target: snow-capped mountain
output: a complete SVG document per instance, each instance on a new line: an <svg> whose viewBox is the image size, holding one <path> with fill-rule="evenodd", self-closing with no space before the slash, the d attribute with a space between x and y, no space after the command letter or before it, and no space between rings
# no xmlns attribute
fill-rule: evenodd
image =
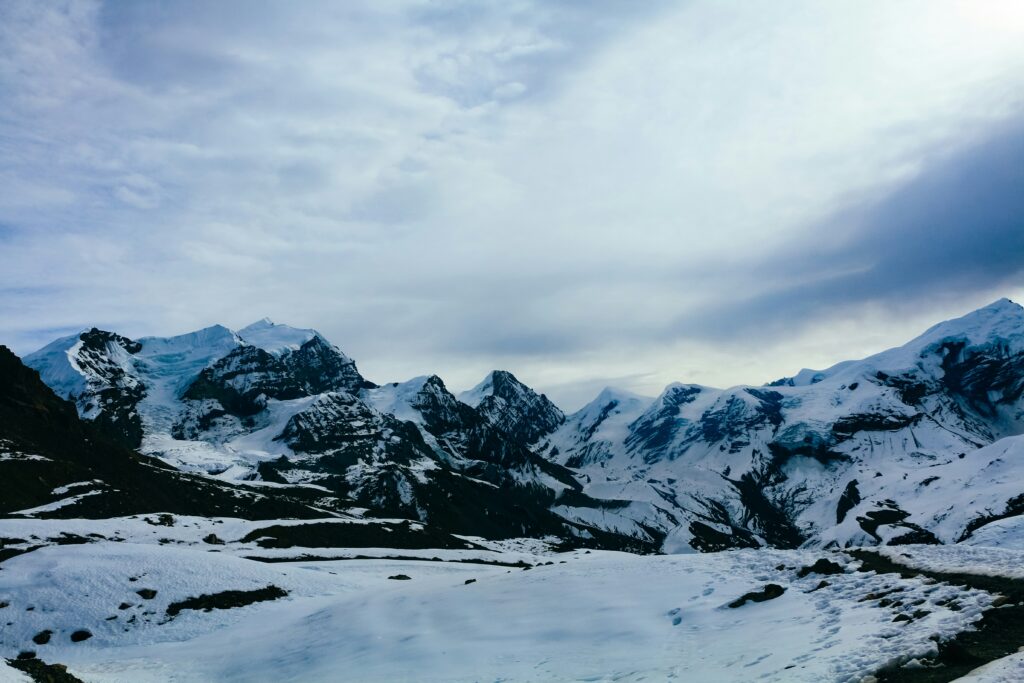
<svg viewBox="0 0 1024 683"><path fill-rule="evenodd" d="M1024 511L1024 412L1024 309L1005 299L958 319L939 324L904 346L857 361L844 362L823 371L808 370L761 387L741 386L723 390L696 385L673 384L652 402L608 390L534 445L539 452L578 471L590 496L624 500L615 520L580 517L626 530L631 522L653 527L667 534L666 549L778 546L958 541L988 521Z"/></svg>
<svg viewBox="0 0 1024 683"><path fill-rule="evenodd" d="M145 458L102 436L103 422L80 420L74 405L58 398L39 378L37 373L23 365L6 347L0 346L0 479L3 483L0 499L0 516L11 514L95 518L154 511L203 515L232 515L255 519L274 517L312 518L324 515L315 505L319 496L308 490L293 489L272 495L256 487L236 485L178 471L149 458Z"/></svg>
<svg viewBox="0 0 1024 683"><path fill-rule="evenodd" d="M488 536L547 535L591 541L601 535L612 545L655 549L652 539L619 538L587 523L564 519L550 510L562 498L576 506L601 505L580 493L582 487L570 470L535 454L525 444L562 423L564 416L546 397L537 395L506 372L494 372L480 388L477 407L459 401L436 375L379 386L362 377L354 361L314 330L297 329L263 320L235 332L219 325L171 338L148 337L135 340L97 329L57 340L24 360L62 397L74 402L81 416L119 442L180 469L222 479L317 491L319 506L333 510L366 510L371 514L415 519L453 531Z"/></svg>
<svg viewBox="0 0 1024 683"><path fill-rule="evenodd" d="M692 512L694 481L706 485L705 509L739 516L729 491L747 475L714 470L735 466L746 447L732 442L768 443L798 420L814 422L829 440L788 454L778 472L810 491L845 482L838 504L809 545L830 543L855 529L861 541L894 540L891 527L918 541L955 535L965 518L958 510L1019 512L1019 466L1024 436L1010 434L1019 422L1019 338L1006 329L976 338L955 325L911 349L914 368L931 367L933 350L960 338L960 354L907 393L908 374L877 357L842 367L853 374L805 373L774 388L671 386L657 402L610 389L540 439L546 454L577 469L545 460L476 408L456 399L436 375L377 387L361 379L351 363L312 337L260 347L221 327L170 340L135 341L93 330L35 359L51 377L66 380L76 404L62 400L6 348L0 347L0 589L0 679L91 680L116 674L133 680L336 679L340 672L366 680L419 679L561 679L695 676L702 680L906 680L904 672L940 672L946 681L987 663L984 680L1019 680L1022 518L971 517L968 542L943 548L758 550L663 557L568 549L566 544L651 549L628 534L677 542L700 522L692 547L776 542L819 511L811 506L751 509L749 527L719 525ZM866 437L891 456L902 431L954 418L907 420L911 408L956 403L961 438L995 439L960 456L933 454L927 438L863 486L848 483L884 463L848 443ZM139 421L145 445L178 444L159 456L200 471L219 457L237 464L215 476L183 472L112 441L130 437L106 411ZM816 391L857 392L870 383L875 401L823 401ZM183 419L219 412L188 441L173 434ZM522 387L516 414L536 414L542 397ZM428 524L379 517L390 509L427 518ZM491 539L454 534L472 523ZM636 498L588 496L617 487ZM511 638L522 645L513 660L503 645ZM266 458L259 449L286 449L282 457ZM868 404L884 417L860 420ZM888 419L898 399L905 419Z"/></svg>
<svg viewBox="0 0 1024 683"><path fill-rule="evenodd" d="M378 385L361 376L354 361L318 333L263 321L234 332L220 325L177 337L132 339L95 329L56 341L25 359L58 394L75 402L81 416L124 444L181 469L222 479L319 492L318 505L335 510L367 509L370 513L425 521L453 532L495 536L547 534L674 551L747 547L959 541L990 521L1024 512L1024 381L1024 309L1005 299L965 316L936 326L902 347L820 371L805 370L769 385L720 389L672 383L654 400L611 388L571 416L506 372L494 371L473 389L455 397L437 375Z"/></svg>
<svg viewBox="0 0 1024 683"><path fill-rule="evenodd" d="M565 414L543 394L539 395L531 389L517 380L511 373L504 371L494 371L474 388L460 395L462 401L476 408L479 413L492 424L524 443L531 443L542 435L549 433L565 421Z"/></svg>

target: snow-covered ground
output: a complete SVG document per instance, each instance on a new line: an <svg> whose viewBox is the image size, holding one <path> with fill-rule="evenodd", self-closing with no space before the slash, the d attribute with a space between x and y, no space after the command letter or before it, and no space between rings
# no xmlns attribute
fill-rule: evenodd
<svg viewBox="0 0 1024 683"><path fill-rule="evenodd" d="M917 545L886 547L879 547L874 550L896 562L915 568L942 573L958 573L1024 579L1024 553L1018 550L1007 548L959 545L946 546L932 545Z"/></svg>
<svg viewBox="0 0 1024 683"><path fill-rule="evenodd" d="M974 532L971 537L963 542L967 545L988 546L992 547L1011 548L1024 551L1024 516L1017 516L991 522Z"/></svg>
<svg viewBox="0 0 1024 683"><path fill-rule="evenodd" d="M32 679L25 674L7 665L5 661L0 661L0 683L32 683Z"/></svg>
<svg viewBox="0 0 1024 683"><path fill-rule="evenodd" d="M992 599L989 594L917 579L855 571L859 563L838 552L753 550L699 555L643 556L606 552L552 553L543 543L499 544L473 559L450 550L426 550L426 556L448 560L483 559L530 563L531 569L474 563L382 559L264 563L245 559L231 547L182 541L163 545L151 538L202 533L212 527L229 540L249 528L251 522L178 518L172 527L155 527L140 518L98 521L0 520L0 535L45 538L58 530L76 533L110 524L121 541L45 547L4 561L0 573L1 656L32 648L45 662L59 662L84 681L546 681L551 680L858 681L882 665L935 652L934 637L949 637L979 618ZM287 590L288 596L233 609L185 610L171 618L167 610L173 602L227 590L250 591L269 586ZM731 609L731 602L772 583L786 589L780 597ZM845 566L843 574L797 576L800 568L824 557ZM897 591L902 604L881 606L877 598L886 591ZM69 634L82 628L92 633L88 641L72 643ZM899 613L929 612L909 622L892 621ZM33 644L34 634L51 630L47 644ZM966 561L984 549L965 548L959 557ZM148 600L137 591L156 590Z"/></svg>
<svg viewBox="0 0 1024 683"><path fill-rule="evenodd" d="M334 517L310 520L270 520L254 521L231 518L211 518L177 515L139 515L128 517L96 520L80 519L28 519L10 518L0 519L0 539L7 539L6 547L25 549L56 542L64 535L123 543L199 549L233 556L277 561L306 556L321 558L342 559L373 557L434 560L537 564L549 560L550 544L538 539L514 539L507 541L490 541L470 536L459 536L467 542L467 549L401 549L385 547L333 548L263 548L256 539L246 542L241 539L255 531L272 526L293 526L311 524L378 524L387 522L398 523L406 520L380 518L368 519ZM410 521L412 530L422 529L422 525Z"/></svg>
<svg viewBox="0 0 1024 683"><path fill-rule="evenodd" d="M992 662L972 672L968 675L958 679L956 683L1019 683L1024 680L1024 653L1018 653Z"/></svg>

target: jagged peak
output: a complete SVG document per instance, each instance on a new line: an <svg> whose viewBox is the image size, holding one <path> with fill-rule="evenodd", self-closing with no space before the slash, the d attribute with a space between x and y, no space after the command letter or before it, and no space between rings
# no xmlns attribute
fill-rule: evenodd
<svg viewBox="0 0 1024 683"><path fill-rule="evenodd" d="M495 374L500 371L495 370L487 374L484 379L472 388L459 394L457 399L475 408L479 405L482 400L493 393L493 388L494 384L493 379Z"/></svg>
<svg viewBox="0 0 1024 683"><path fill-rule="evenodd" d="M977 310L990 310L1000 312L1011 312L1017 315L1024 315L1024 307L1017 303L1007 297L1003 297L990 304Z"/></svg>
<svg viewBox="0 0 1024 683"><path fill-rule="evenodd" d="M418 408L425 399L429 401L438 397L442 400L453 400L438 375L421 375L402 382L393 382L365 390L360 394L367 403L379 412L393 415L401 419L423 425L423 418Z"/></svg>
<svg viewBox="0 0 1024 683"><path fill-rule="evenodd" d="M77 332L55 339L39 349L25 356L25 360L55 351L63 352L78 344L78 342L89 339L93 341L110 341L123 344L133 344L137 341L114 332L93 326L89 328L84 328Z"/></svg>
<svg viewBox="0 0 1024 683"><path fill-rule="evenodd" d="M510 371L494 370L476 387L459 395L458 400L470 406L491 423L525 443L532 443L540 436L547 434L565 421L565 414L543 394L539 394L521 382Z"/></svg>
<svg viewBox="0 0 1024 683"><path fill-rule="evenodd" d="M124 352L130 354L138 353L142 349L142 345L138 342L114 332L111 332L94 327L89 330L81 334L79 338L83 344L83 347L95 350L112 349L119 349Z"/></svg>
<svg viewBox="0 0 1024 683"><path fill-rule="evenodd" d="M504 379L509 380L518 381L512 373L508 371L495 369L488 373L481 382L476 385L473 390L493 390L496 382L500 382Z"/></svg>
<svg viewBox="0 0 1024 683"><path fill-rule="evenodd" d="M401 389L405 391L418 391L435 379L441 381L436 375L420 375L404 381L398 382L389 382L375 389L384 390Z"/></svg>
<svg viewBox="0 0 1024 683"><path fill-rule="evenodd" d="M489 377L490 388L491 394L506 398L517 396L528 391L533 393L532 389L520 381L511 372L503 370L493 370Z"/></svg>
<svg viewBox="0 0 1024 683"><path fill-rule="evenodd" d="M459 399L475 408L481 401L489 396L496 396L507 399L516 397L525 392L535 393L532 389L518 380L513 373L506 370L497 370L492 371L476 386L460 395Z"/></svg>
<svg viewBox="0 0 1024 683"><path fill-rule="evenodd" d="M428 375L430 376L416 378L421 379L424 386L433 386L447 391L447 387L441 377L435 374Z"/></svg>

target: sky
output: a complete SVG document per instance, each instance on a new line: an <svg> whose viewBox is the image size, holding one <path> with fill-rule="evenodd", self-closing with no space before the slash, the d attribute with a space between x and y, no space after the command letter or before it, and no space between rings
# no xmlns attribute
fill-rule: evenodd
<svg viewBox="0 0 1024 683"><path fill-rule="evenodd" d="M58 336L95 326L133 336L178 334L217 323L237 329L260 318L318 330L356 360L364 375L380 383L436 372L454 391L471 387L493 368L506 368L571 411L610 385L653 396L672 380L713 385L757 384L901 344L933 324L1005 297L1024 301L1024 5L1016 0L723 3L546 0L335 2L233 1L45 2L7 0L0 4L0 342L25 355Z"/></svg>

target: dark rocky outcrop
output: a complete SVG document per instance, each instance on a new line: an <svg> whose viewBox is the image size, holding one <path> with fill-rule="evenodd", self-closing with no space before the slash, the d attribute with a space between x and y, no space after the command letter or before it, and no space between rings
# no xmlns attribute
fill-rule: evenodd
<svg viewBox="0 0 1024 683"><path fill-rule="evenodd" d="M93 328L79 336L81 346L75 359L79 366L89 376L87 392L75 398L80 411L87 415L94 415L93 421L100 432L109 438L129 448L136 448L141 444L143 433L141 418L136 407L145 395L145 387L118 362L118 358L138 353L141 349L140 343L114 333Z"/></svg>
<svg viewBox="0 0 1024 683"><path fill-rule="evenodd" d="M750 602L756 603L763 602L780 597L785 593L786 589L778 584L767 584L762 590L749 592L728 604L728 608L739 608Z"/></svg>
<svg viewBox="0 0 1024 683"><path fill-rule="evenodd" d="M845 519L848 512L860 504L861 500L858 488L857 480L853 479L847 484L837 504L836 520L837 524L842 523Z"/></svg>
<svg viewBox="0 0 1024 683"><path fill-rule="evenodd" d="M564 422L565 414L543 394L539 395L507 371L494 371L485 382L485 387L481 388L486 394L476 407L478 414L521 444L532 444L539 438L551 432Z"/></svg>
<svg viewBox="0 0 1024 683"><path fill-rule="evenodd" d="M276 600L287 596L288 592L274 585L269 585L262 588L251 590L227 590L212 594L203 594L196 597L191 597L181 601L172 602L166 609L166 614L172 618L185 610L200 610L208 612L214 609L230 609L242 607L261 602Z"/></svg>
<svg viewBox="0 0 1024 683"><path fill-rule="evenodd" d="M272 496L239 486L235 486L176 471L158 461L138 455L107 436L99 426L80 419L73 404L59 398L41 381L37 372L27 367L7 348L0 346L0 443L4 450L20 456L0 459L0 481L4 482L4 492L0 499L0 514L43 505L68 495L52 493L55 489L79 482L91 482L92 494L40 515L59 517L103 517L166 511L174 513L255 518L323 516L323 512L315 510L301 500L302 491Z"/></svg>

